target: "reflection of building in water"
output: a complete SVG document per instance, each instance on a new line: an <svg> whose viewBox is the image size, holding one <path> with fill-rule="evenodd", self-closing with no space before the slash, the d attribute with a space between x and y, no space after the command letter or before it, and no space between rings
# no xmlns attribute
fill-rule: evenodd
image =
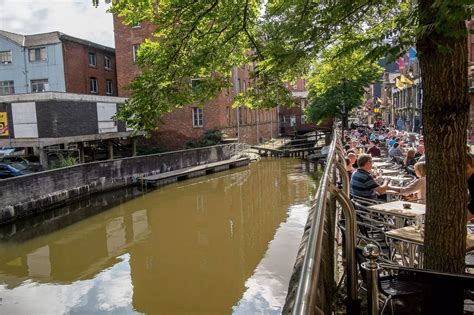
<svg viewBox="0 0 474 315"><path fill-rule="evenodd" d="M81 280L93 278L97 273L117 263L116 257L125 253L130 246L146 237L148 230L148 220L146 210L140 210L126 214L122 212L123 216L110 216L110 212L104 214L102 223L81 224L80 229L72 227L65 229L70 231L61 231L27 242L15 244L15 250L10 250L11 244L0 244L0 273L23 279L30 278L37 281L68 283L81 279ZM17 285L21 282L16 280L6 283L11 287Z"/></svg>
<svg viewBox="0 0 474 315"><path fill-rule="evenodd" d="M133 294L133 308L140 312L154 314L184 313L189 314L204 313L220 314L229 312L245 291L245 281L250 277L265 254L278 226L285 220L290 203L299 194L303 195L308 186L297 174L300 170L293 168L299 163L294 160L263 160L256 164L252 164L243 176L232 176L241 172L230 171L227 175L217 174L164 187L63 229L25 242L0 244L0 280L8 283L11 288L27 278L42 282L66 283L95 277L100 271L106 273L109 268L117 263L116 257L128 251ZM9 280L4 275L17 277ZM301 186L297 190L294 185Z"/></svg>
<svg viewBox="0 0 474 315"><path fill-rule="evenodd" d="M150 239L132 248L130 264L134 289L133 305L136 310L146 313L213 313L217 314L230 312L230 308L239 300L245 289L244 283L252 274L265 253L276 229L285 218L293 190L286 175L294 161L290 162L286 166L281 160L265 161L250 166L251 170L232 174L231 176L215 176L199 185L187 185L185 189L174 190L166 189L154 192L158 197L149 200L143 207L155 210L149 211ZM235 185L242 180L246 180L244 185ZM154 264L148 264L151 258ZM302 190L306 187L304 182Z"/></svg>

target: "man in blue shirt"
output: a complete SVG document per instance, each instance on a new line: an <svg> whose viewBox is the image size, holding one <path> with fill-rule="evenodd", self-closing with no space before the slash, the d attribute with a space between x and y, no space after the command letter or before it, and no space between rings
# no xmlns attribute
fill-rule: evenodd
<svg viewBox="0 0 474 315"><path fill-rule="evenodd" d="M354 196L366 198L371 199L375 199L377 196L377 194L381 195L385 193L388 188L388 182L386 179L382 185L377 184L370 172L371 172L372 168L372 157L367 154L360 154L357 161L359 166L356 172L352 173L350 184L350 193Z"/></svg>

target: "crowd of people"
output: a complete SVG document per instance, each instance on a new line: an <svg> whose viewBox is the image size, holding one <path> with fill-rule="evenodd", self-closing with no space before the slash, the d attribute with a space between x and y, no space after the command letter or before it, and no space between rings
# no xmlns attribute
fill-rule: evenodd
<svg viewBox="0 0 474 315"><path fill-rule="evenodd" d="M344 147L345 153L346 169L350 178L350 191L353 196L361 197L370 199L385 198L386 193L402 195L403 199L425 203L426 197L426 171L424 151L424 143L423 138L415 134L411 134L393 129L377 128L356 128L351 130L346 130L344 134ZM391 180L373 168L373 157L381 158L385 158L385 161L390 162L402 173L409 175L416 178L406 186L394 185Z"/></svg>
<svg viewBox="0 0 474 315"><path fill-rule="evenodd" d="M344 144L346 167L350 180L350 192L353 196L371 199L386 199L387 193L399 195L402 199L422 203L426 203L426 175L425 152L423 137L415 134L411 134L393 129L356 128L344 131ZM382 172L373 168L373 158L381 158L385 161L392 163L406 175L415 176L414 180L403 186L393 184L392 181L383 176ZM468 220L474 220L474 158L468 151L467 156L467 177L470 200L468 206Z"/></svg>

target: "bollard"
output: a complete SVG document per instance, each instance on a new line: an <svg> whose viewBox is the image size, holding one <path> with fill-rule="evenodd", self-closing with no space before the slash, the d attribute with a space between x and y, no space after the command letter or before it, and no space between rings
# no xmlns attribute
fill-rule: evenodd
<svg viewBox="0 0 474 315"><path fill-rule="evenodd" d="M379 314L378 295L378 281L379 266L376 261L380 254L380 249L377 245L373 244L369 244L364 247L363 252L364 257L368 258L370 260L361 264L361 266L367 273L367 288L368 310L368 315L374 315Z"/></svg>

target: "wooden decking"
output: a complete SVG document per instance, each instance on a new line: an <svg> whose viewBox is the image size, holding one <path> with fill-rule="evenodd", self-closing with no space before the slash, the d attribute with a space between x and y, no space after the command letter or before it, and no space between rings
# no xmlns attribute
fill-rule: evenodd
<svg viewBox="0 0 474 315"><path fill-rule="evenodd" d="M182 180L205 175L226 170L233 168L247 165L250 163L250 159L247 156L242 158L225 160L186 168L172 171L165 172L157 174L144 177L141 180L144 185L161 186L176 182Z"/></svg>

